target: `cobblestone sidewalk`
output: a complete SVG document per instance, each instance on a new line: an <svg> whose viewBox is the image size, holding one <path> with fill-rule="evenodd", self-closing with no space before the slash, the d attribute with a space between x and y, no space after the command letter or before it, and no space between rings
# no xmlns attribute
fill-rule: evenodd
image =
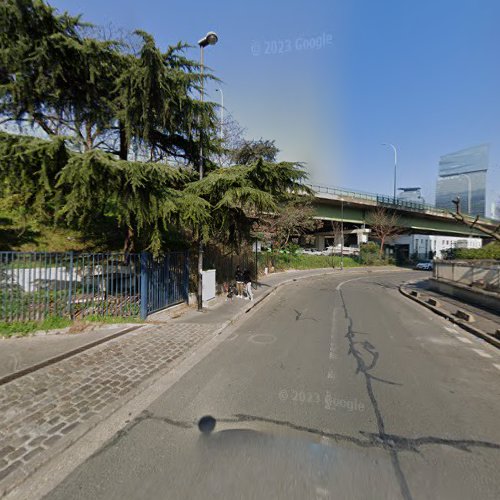
<svg viewBox="0 0 500 500"><path fill-rule="evenodd" d="M165 372L173 361L182 356L205 339L209 339L222 325L175 322L159 326L151 326L128 334L53 365L19 378L0 387L0 497L54 454L74 442L75 437L108 416L122 399L133 396L133 390L156 372Z"/></svg>

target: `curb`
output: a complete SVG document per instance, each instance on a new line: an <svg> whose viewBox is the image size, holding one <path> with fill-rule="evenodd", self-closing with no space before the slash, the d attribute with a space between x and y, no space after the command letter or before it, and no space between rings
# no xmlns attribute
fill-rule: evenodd
<svg viewBox="0 0 500 500"><path fill-rule="evenodd" d="M292 277L287 279L275 285L270 286L269 290L265 294L255 301L246 308L239 312L231 319L226 321L215 333L219 334L229 326L236 323L238 321L246 314L257 306L272 294L273 294L282 286L301 280L327 275L337 274L342 272L337 269L323 268L314 274ZM373 273L375 268L360 268L360 271L363 271L367 274ZM397 270L395 269L384 269L378 272L392 272Z"/></svg>
<svg viewBox="0 0 500 500"><path fill-rule="evenodd" d="M482 330L471 325L466 322L455 317L446 311L438 307L432 305L413 295L404 289L405 285L400 285L399 288L400 293L430 310L460 327L465 330L486 341L495 347L500 348L500 340L490 335Z"/></svg>
<svg viewBox="0 0 500 500"><path fill-rule="evenodd" d="M298 276L294 278L290 278L270 287L265 294L260 297L256 300L252 301L252 303L241 311L237 313L234 317L222 324L222 326L214 333L217 335L222 333L229 326L234 324L240 320L245 315L264 301L268 297L276 292L280 287L285 285L299 280L311 278L328 274L333 274L338 271L333 271L327 272L317 273L310 275L302 276Z"/></svg>
<svg viewBox="0 0 500 500"><path fill-rule="evenodd" d="M74 349L53 357L41 362L17 371L0 378L0 386L45 367L66 359L80 353L130 332L134 331L145 326L141 323L140 325L129 327L101 339L96 340Z"/></svg>

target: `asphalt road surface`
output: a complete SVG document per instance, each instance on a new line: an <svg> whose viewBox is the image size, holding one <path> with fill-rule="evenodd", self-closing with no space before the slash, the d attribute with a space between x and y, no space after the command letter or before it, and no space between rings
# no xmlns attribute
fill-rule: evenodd
<svg viewBox="0 0 500 500"><path fill-rule="evenodd" d="M67 477L46 499L167 499L187 498L324 499L428 499L500 499L500 352L402 296L397 289L398 284L423 273L374 273L357 276L327 276L299 281L280 289L229 334L223 335L220 344L128 426ZM217 419L213 432L201 433L196 422L207 414Z"/></svg>

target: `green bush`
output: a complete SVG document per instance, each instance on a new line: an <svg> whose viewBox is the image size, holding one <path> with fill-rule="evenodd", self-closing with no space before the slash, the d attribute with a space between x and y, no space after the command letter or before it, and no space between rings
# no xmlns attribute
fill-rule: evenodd
<svg viewBox="0 0 500 500"><path fill-rule="evenodd" d="M380 265L384 263L379 257L380 247L377 243L373 242L369 242L361 245L360 250L359 260L361 264L368 265Z"/></svg>
<svg viewBox="0 0 500 500"><path fill-rule="evenodd" d="M259 267L262 271L266 267L273 267L277 270L297 269L298 270L325 268L340 267L341 260L339 256L309 255L299 254L296 255L288 253L261 253L259 256ZM344 267L356 267L360 265L356 260L350 257L344 256L343 261Z"/></svg>
<svg viewBox="0 0 500 500"><path fill-rule="evenodd" d="M445 256L445 259L458 260L462 259L481 260L500 260L500 243L496 242L493 242L488 244L481 248L475 249L454 248L448 251Z"/></svg>

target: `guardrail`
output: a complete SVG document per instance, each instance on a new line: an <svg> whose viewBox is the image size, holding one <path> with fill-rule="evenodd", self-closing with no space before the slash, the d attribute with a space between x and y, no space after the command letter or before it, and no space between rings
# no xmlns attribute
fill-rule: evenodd
<svg viewBox="0 0 500 500"><path fill-rule="evenodd" d="M500 263L494 263L490 264L466 262L460 261L434 261L433 277L443 279L469 286L475 286L488 291L500 292Z"/></svg>

